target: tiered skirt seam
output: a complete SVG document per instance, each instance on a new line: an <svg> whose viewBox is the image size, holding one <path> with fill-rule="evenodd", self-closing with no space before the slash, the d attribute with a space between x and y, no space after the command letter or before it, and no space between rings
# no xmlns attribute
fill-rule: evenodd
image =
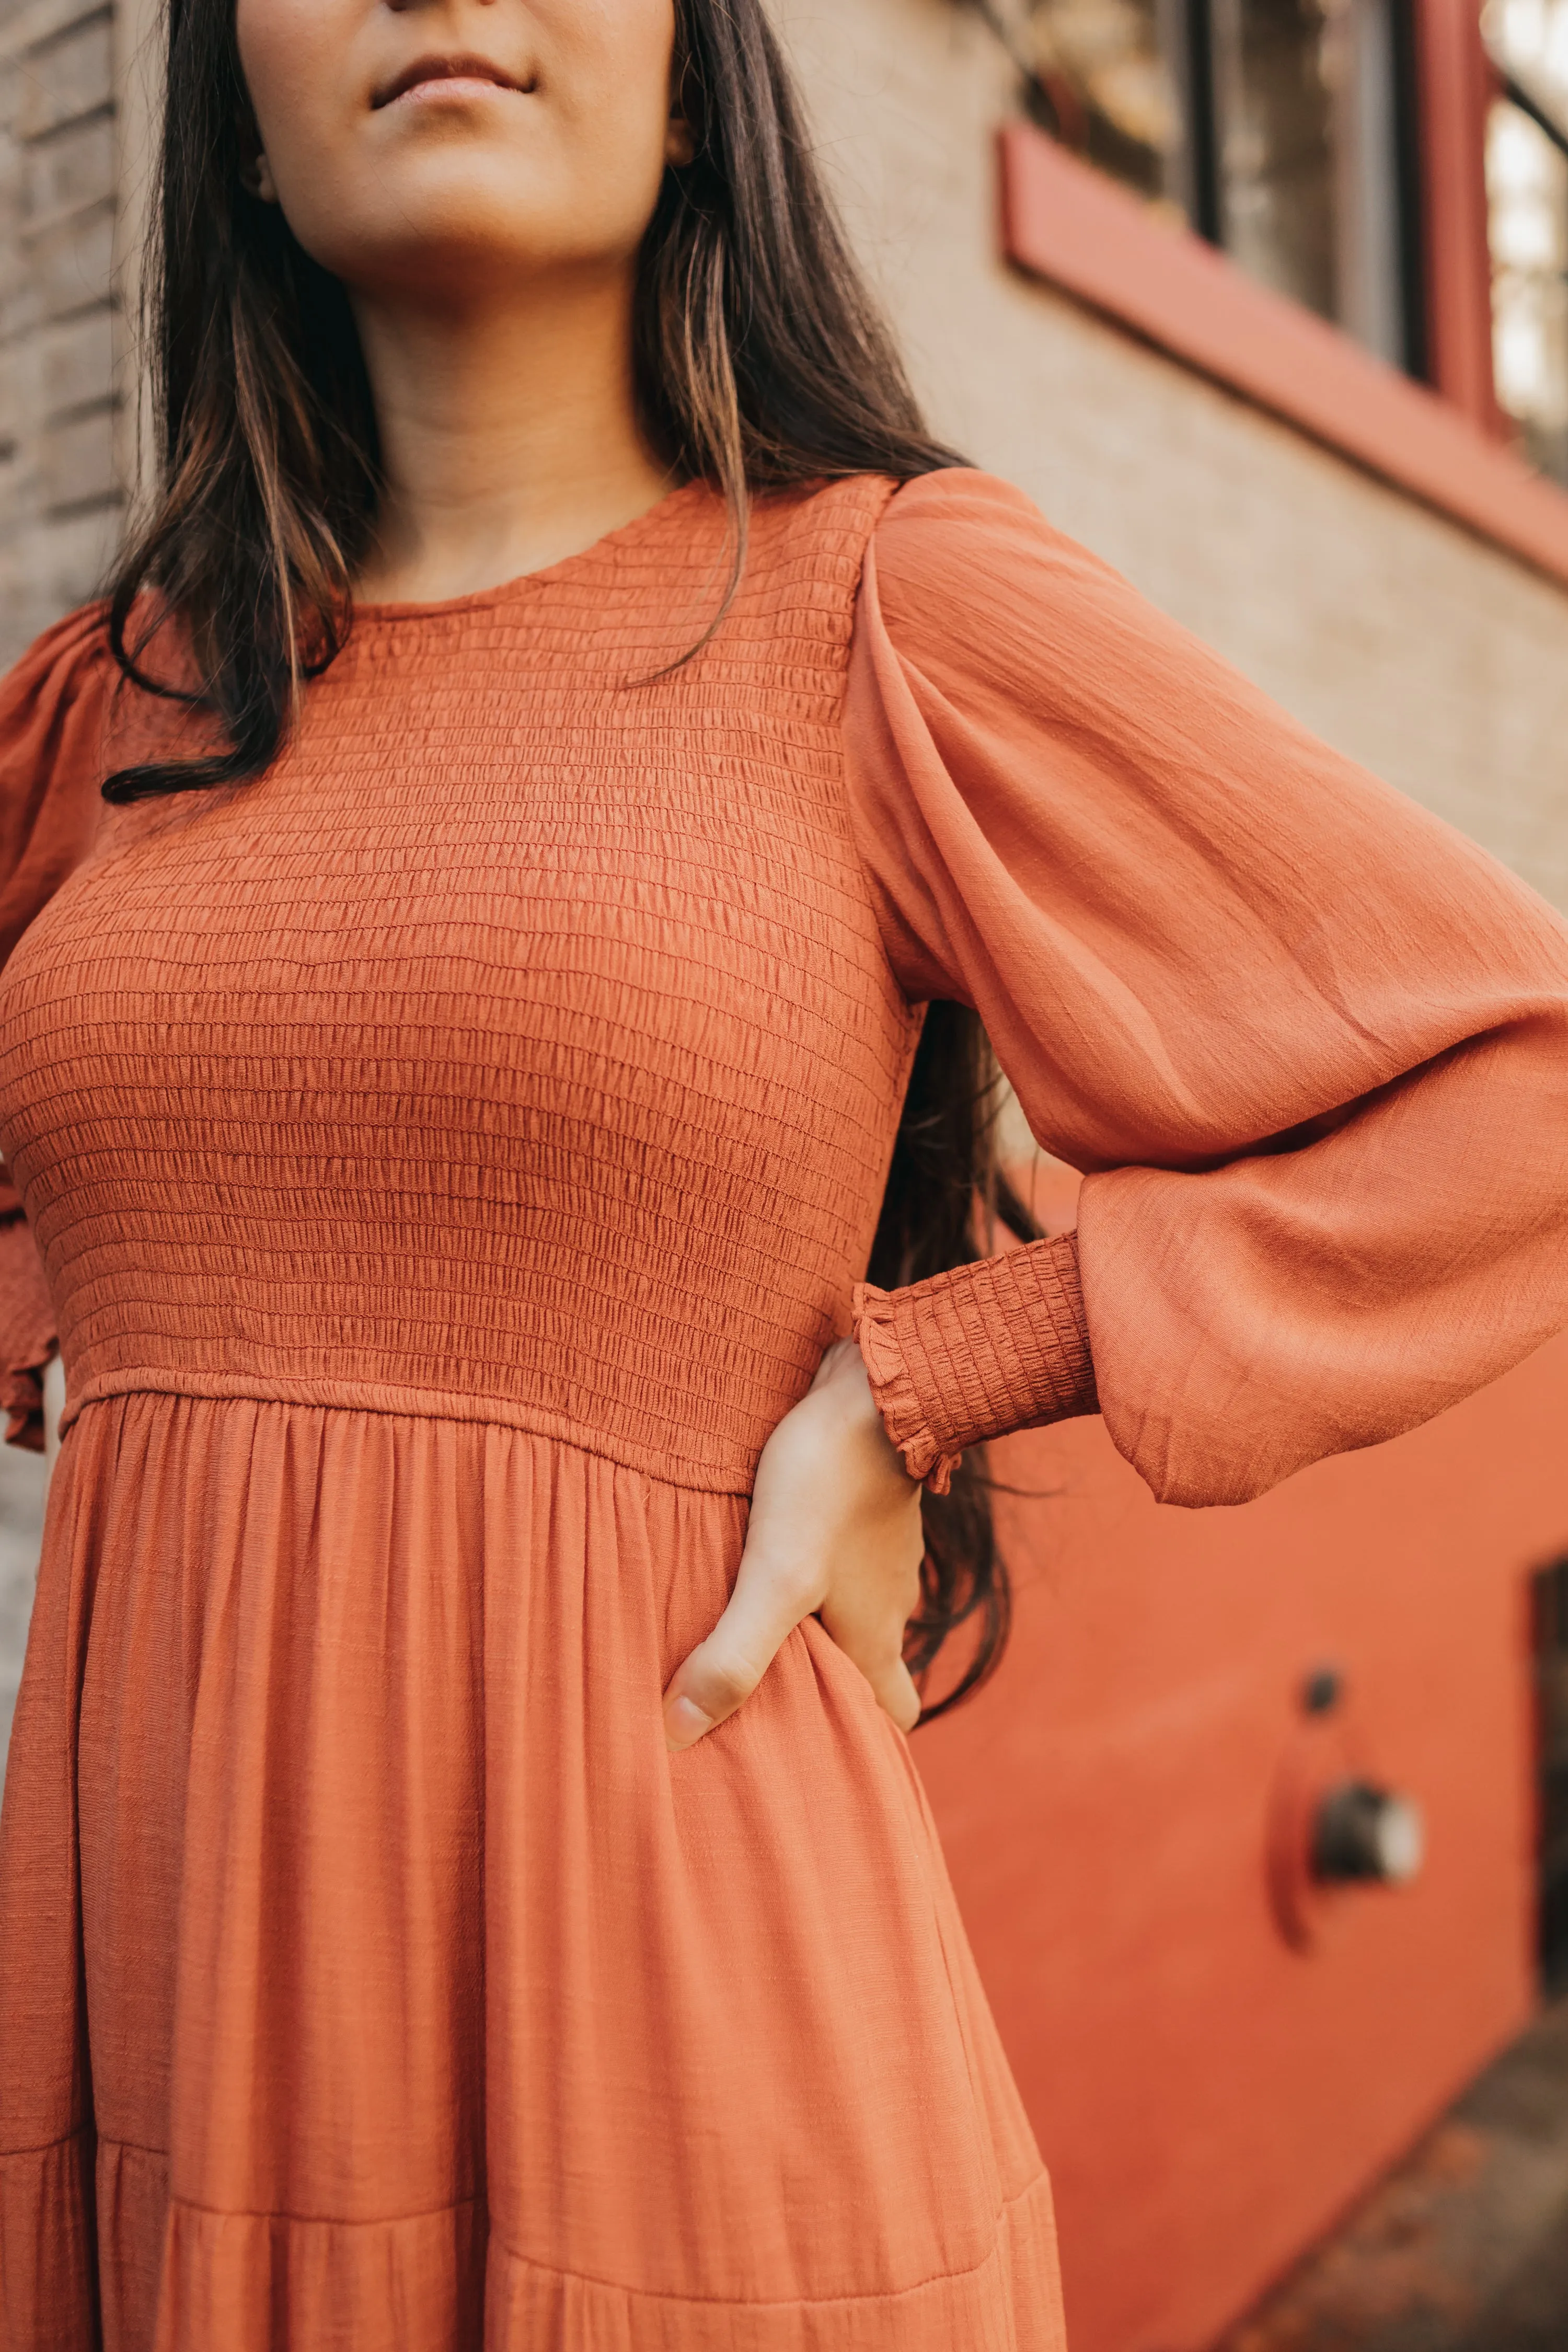
<svg viewBox="0 0 1568 2352"><path fill-rule="evenodd" d="M68 1403L59 1424L63 1434L90 1408L137 1395L160 1396L195 1403L247 1402L314 1412L377 1416L411 1423L451 1423L510 1430L547 1441L683 1491L708 1495L750 1496L752 1480L747 1470L675 1462L635 1443L616 1444L551 1411L506 1399L370 1382L275 1381L247 1373L207 1373L140 1367L93 1377Z"/></svg>
<svg viewBox="0 0 1568 2352"><path fill-rule="evenodd" d="M938 2272L900 2287L857 2294L756 2298L700 2294L649 2288L550 2263L510 2244L491 2223L490 2241L504 2257L524 2267L599 2291L629 2295L647 2302L763 2311L814 2310L889 2303L944 2284L959 2284L980 2273L994 2258L1000 2235L1013 2210L1033 2197L1048 2179L1042 2168L1015 2196L1003 2200L996 2214L996 2236L981 2258L964 2270ZM388 2228L486 2203L486 2191L476 2191L428 2207L383 2215L351 2217L300 2213L282 2209L215 2207L181 2195L169 2198L170 2208L218 2221L249 2221L331 2229ZM94 2138L98 2146L167 2160L169 2151L100 2133L85 2124L54 2140L4 2151L1 2160L44 2153L85 2137Z"/></svg>
<svg viewBox="0 0 1568 2352"><path fill-rule="evenodd" d="M37 2155L45 2155L57 2148L64 2147L85 2137L93 2137L92 2126L83 2124L54 2138L21 2147L6 2147L0 2149L0 2163ZM164 2151L149 2149L141 2152L160 2155Z"/></svg>
<svg viewBox="0 0 1568 2352"><path fill-rule="evenodd" d="M602 2292L623 2294L651 2303L761 2311L819 2310L889 2304L945 2284L958 2284L977 2276L994 2261L1004 2228L1012 2210L1039 2191L1049 2178L1042 2168L1016 2196L1004 2200L997 2211L995 2235L982 2258L963 2270L939 2272L900 2287L853 2294L761 2299L694 2294L640 2287L548 2263L516 2250L491 2226L491 2242L505 2257L527 2268Z"/></svg>
<svg viewBox="0 0 1568 2352"><path fill-rule="evenodd" d="M388 2229L486 2204L485 2193L478 2191L429 2207L374 2216L343 2217L297 2213L287 2210L215 2207L184 2197L170 2197L170 2209L219 2221L272 2222L305 2228L329 2230ZM115 2147L135 2146L104 2139L100 2145ZM162 2155L162 2151L144 2150L136 2152Z"/></svg>
<svg viewBox="0 0 1568 2352"><path fill-rule="evenodd" d="M646 2303L753 2311L823 2310L888 2304L944 2285L960 2284L982 2273L994 2261L1001 2234L1013 2210L1037 2193L1047 2179L1042 2169L1014 2197L1004 2200L997 2212L995 2234L982 2258L963 2270L938 2272L901 2286L853 2294L764 2298L703 2294L651 2288L549 2263L511 2245L490 2223L489 2242L505 2258L534 2272L600 2292L629 2296ZM300 2214L282 2210L215 2207L184 2197L170 2197L170 2209L216 2221L243 2221L336 2230L389 2228L487 2203L484 2192L475 2192L430 2208L374 2217L342 2217ZM103 2137L99 2145L161 2157L166 2153Z"/></svg>

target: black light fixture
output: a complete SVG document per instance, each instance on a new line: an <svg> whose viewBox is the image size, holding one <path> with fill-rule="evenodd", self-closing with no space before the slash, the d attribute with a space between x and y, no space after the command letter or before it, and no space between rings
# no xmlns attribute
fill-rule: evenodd
<svg viewBox="0 0 1568 2352"><path fill-rule="evenodd" d="M1426 1841L1424 1817L1414 1799L1363 1780L1349 1780L1331 1789L1319 1802L1313 1823L1311 1862L1313 1875L1322 1882L1406 1885L1418 1875L1425 1859Z"/></svg>

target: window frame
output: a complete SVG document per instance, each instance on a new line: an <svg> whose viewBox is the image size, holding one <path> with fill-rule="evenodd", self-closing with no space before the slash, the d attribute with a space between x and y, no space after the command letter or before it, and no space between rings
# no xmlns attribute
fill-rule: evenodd
<svg viewBox="0 0 1568 2352"><path fill-rule="evenodd" d="M1429 383L1419 383L1359 347L1342 330L1253 280L1195 231L1169 226L1131 194L1025 120L1007 121L998 134L1003 250L1013 265L1130 330L1136 336L1563 584L1568 585L1568 494L1515 454L1492 385L1490 272L1484 162L1486 112L1501 85L1483 46L1476 0L1415 0L1425 351Z"/></svg>

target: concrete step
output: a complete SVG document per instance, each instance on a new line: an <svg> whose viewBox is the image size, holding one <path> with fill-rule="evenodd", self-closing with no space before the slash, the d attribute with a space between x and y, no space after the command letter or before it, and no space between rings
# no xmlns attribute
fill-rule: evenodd
<svg viewBox="0 0 1568 2352"><path fill-rule="evenodd" d="M1387 2178L1258 2310L1230 2333L1215 2352L1568 2352L1568 2001L1559 2001L1485 2073L1403 2165Z"/></svg>

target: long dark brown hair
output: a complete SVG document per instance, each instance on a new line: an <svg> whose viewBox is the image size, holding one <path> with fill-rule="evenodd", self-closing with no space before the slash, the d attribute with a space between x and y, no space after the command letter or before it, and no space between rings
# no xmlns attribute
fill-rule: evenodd
<svg viewBox="0 0 1568 2352"><path fill-rule="evenodd" d="M109 641L128 681L203 712L208 749L119 769L103 787L114 803L254 780L284 747L304 683L332 662L353 626L352 581L371 549L381 485L376 416L345 289L302 250L279 212L245 186L258 142L239 61L233 0L169 0L166 97L160 178L146 283L160 481L144 522L131 536L110 590ZM640 255L634 318L636 392L647 442L678 477L708 479L724 497L731 520L731 593L743 567L750 499L868 471L902 480L962 461L927 433L894 345L863 285L815 166L797 98L759 0L677 0L679 91L697 151L689 165L668 168ZM881 1284L908 1282L973 1258L981 1219L1033 1239L1037 1228L995 1167L996 1073L983 1029L964 1007L931 1007L903 1110L868 1276ZM966 1459L947 1497L925 1496L921 1606L907 1639L910 1668L923 1682L950 1634L967 1633L961 1670L927 1712L936 1714L978 1685L997 1664L1009 1623L1009 1584L994 1538L987 1475L978 1453ZM159 674L150 638L173 623L198 686L179 688Z"/></svg>

